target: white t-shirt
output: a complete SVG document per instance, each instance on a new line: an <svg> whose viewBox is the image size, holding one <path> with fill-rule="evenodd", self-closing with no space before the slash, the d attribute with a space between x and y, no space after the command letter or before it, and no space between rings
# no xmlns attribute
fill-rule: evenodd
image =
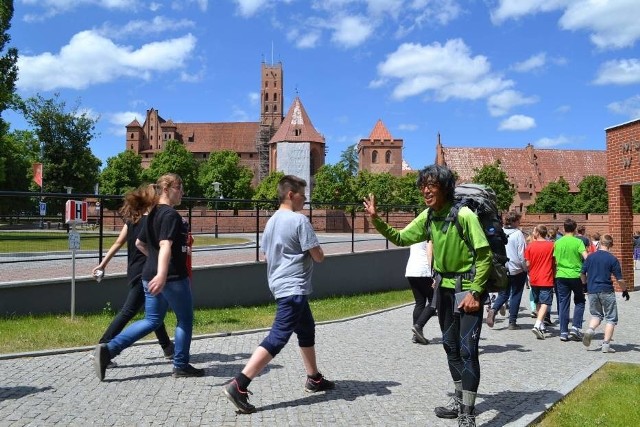
<svg viewBox="0 0 640 427"><path fill-rule="evenodd" d="M406 267L405 277L432 277L432 272L430 262L430 258L427 249L427 241L411 245L409 258Z"/></svg>

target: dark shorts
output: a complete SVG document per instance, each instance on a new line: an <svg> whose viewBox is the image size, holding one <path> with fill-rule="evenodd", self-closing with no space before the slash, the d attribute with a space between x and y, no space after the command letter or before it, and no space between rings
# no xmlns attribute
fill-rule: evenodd
<svg viewBox="0 0 640 427"><path fill-rule="evenodd" d="M264 348L274 357L282 350L289 340L294 331L298 338L298 343L300 347L313 347L315 344L315 324L308 301L307 295L294 295L276 299L277 308L276 315L271 329L269 334L260 345Z"/></svg>
<svg viewBox="0 0 640 427"><path fill-rule="evenodd" d="M537 303L551 306L553 302L554 287L546 287L531 285L531 289L534 296L534 299Z"/></svg>

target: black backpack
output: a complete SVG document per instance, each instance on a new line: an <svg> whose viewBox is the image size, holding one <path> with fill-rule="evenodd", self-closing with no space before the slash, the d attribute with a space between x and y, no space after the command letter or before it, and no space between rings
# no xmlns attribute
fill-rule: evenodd
<svg viewBox="0 0 640 427"><path fill-rule="evenodd" d="M442 226L442 232L446 233L450 225L454 224L474 258L474 265L469 272L463 273L436 272L444 277L457 279L456 292L460 292L461 278L473 280L475 273L476 252L470 240L464 233L458 219L458 212L465 205L477 215L493 254L492 259L490 275L485 286L486 292L497 292L507 288L508 280L508 270L506 264L508 260L506 252L507 237L503 230L501 214L498 210L496 194L490 187L479 184L460 184L455 188L454 203ZM427 240L431 240L431 231L432 213L430 209L427 216L426 226L427 230Z"/></svg>

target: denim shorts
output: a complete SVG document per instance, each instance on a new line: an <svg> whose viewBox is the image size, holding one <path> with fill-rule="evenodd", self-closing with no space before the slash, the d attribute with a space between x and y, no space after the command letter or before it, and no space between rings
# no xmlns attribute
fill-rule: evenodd
<svg viewBox="0 0 640 427"><path fill-rule="evenodd" d="M601 292L588 295L589 303L589 309L591 315L605 321L610 324L617 325L618 319L616 297L615 292Z"/></svg>
<svg viewBox="0 0 640 427"><path fill-rule="evenodd" d="M551 306L553 302L554 288L552 287L545 287L541 286L531 285L531 290L534 296L534 301L540 304L543 304Z"/></svg>

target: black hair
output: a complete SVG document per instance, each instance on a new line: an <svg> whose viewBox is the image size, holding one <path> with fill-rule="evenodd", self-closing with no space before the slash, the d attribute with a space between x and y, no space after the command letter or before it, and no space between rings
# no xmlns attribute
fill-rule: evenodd
<svg viewBox="0 0 640 427"><path fill-rule="evenodd" d="M306 181L303 179L293 175L286 175L280 179L278 183L278 194L279 202L282 203L286 198L289 191L296 193L300 193L307 185Z"/></svg>
<svg viewBox="0 0 640 427"><path fill-rule="evenodd" d="M453 173L448 167L434 164L421 169L419 173L416 184L420 188L429 183L437 183L440 187L448 202L449 201L453 201L456 181L456 179Z"/></svg>

